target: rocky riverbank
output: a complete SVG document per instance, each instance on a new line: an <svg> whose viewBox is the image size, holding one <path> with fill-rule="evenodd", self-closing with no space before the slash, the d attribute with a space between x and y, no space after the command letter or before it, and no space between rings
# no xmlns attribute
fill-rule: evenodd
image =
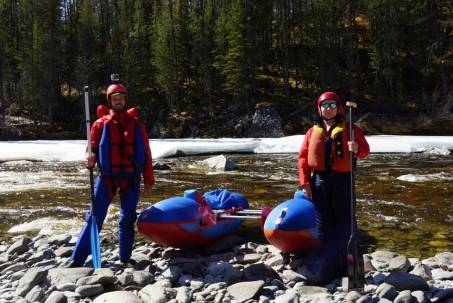
<svg viewBox="0 0 453 303"><path fill-rule="evenodd" d="M256 105L255 110L248 115L236 108L228 108L221 112L209 116L205 111L173 113L157 118L141 113L141 118L145 121L151 138L183 138L192 137L196 138L243 137L278 137L303 134L312 126L317 116L312 102L299 107L292 104L272 104L264 102ZM387 107L393 108L394 104L386 106L381 104L377 105L369 104L355 114L356 124L361 127L366 135L392 134L397 135L451 135L453 127L453 99L436 111L430 113L423 110L416 111L412 109L400 108L391 113L380 111ZM25 117L5 115L4 120L0 119L0 140L27 140L48 139L52 140L75 139L84 139L85 134L80 127L81 118L73 120L56 121L54 127L50 129L48 123L44 121L35 122Z"/></svg>
<svg viewBox="0 0 453 303"><path fill-rule="evenodd" d="M342 289L339 280L320 286L308 286L301 272L302 260L296 256L283 254L272 246L250 242L246 243L238 236L228 237L205 249L197 251L183 251L172 248L163 248L153 243L137 242L132 257L138 263L126 267L118 262L116 240L108 235L102 237L102 252L103 268L95 271L90 266L90 259L84 268L64 268L76 239L70 235L63 234L49 237L40 235L33 238L20 236L10 243L0 243L0 303L7 302L23 303L30 302L56 303L61 302L120 302L124 303L155 302L351 302L359 303L453 302L453 252L444 252L427 259L410 258L387 251L378 251L364 256L366 275L366 283L364 288L347 291Z"/></svg>

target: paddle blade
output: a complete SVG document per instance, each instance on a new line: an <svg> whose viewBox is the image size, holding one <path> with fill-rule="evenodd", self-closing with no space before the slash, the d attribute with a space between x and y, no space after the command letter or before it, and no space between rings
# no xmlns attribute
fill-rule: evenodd
<svg viewBox="0 0 453 303"><path fill-rule="evenodd" d="M96 269L101 268L101 255L100 248L99 233L95 215L94 217L93 215L92 218L90 233L91 251L93 266Z"/></svg>
<svg viewBox="0 0 453 303"><path fill-rule="evenodd" d="M346 259L348 276L347 278L343 279L342 284L343 289L348 291L355 288L363 288L365 283L363 258L361 254L358 253L358 245L355 234L352 234L348 242Z"/></svg>

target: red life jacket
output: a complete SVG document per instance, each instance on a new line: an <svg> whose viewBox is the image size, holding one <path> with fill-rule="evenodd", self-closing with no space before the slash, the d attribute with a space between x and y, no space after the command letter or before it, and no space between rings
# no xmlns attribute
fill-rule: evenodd
<svg viewBox="0 0 453 303"><path fill-rule="evenodd" d="M137 122L137 118L134 111L129 110L128 112L120 114L122 119L126 119L126 123L122 124L110 114L103 117L104 126L99 145L98 165L103 175L110 175L121 178L127 178L141 173L145 160L145 152L143 140L143 135Z"/></svg>
<svg viewBox="0 0 453 303"><path fill-rule="evenodd" d="M308 147L308 164L311 169L317 171L326 171L347 172L351 172L350 163L350 156L348 148L348 137L346 123L343 122L333 127L327 135L323 128L317 125L314 126Z"/></svg>

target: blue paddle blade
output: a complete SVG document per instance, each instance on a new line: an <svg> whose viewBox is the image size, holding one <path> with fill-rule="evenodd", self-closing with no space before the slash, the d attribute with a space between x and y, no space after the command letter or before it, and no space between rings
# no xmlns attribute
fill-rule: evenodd
<svg viewBox="0 0 453 303"><path fill-rule="evenodd" d="M96 217L92 215L92 219L90 233L91 251L93 266L96 269L101 268L101 256L100 247L99 234L96 219Z"/></svg>

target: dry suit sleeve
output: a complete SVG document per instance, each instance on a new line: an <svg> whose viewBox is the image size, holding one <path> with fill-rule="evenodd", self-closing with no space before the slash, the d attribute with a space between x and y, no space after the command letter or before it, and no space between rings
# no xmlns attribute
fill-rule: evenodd
<svg viewBox="0 0 453 303"><path fill-rule="evenodd" d="M358 151L356 155L357 158L364 158L368 156L370 152L370 148L368 143L365 137L359 127L355 126L354 127L354 138L358 145Z"/></svg>
<svg viewBox="0 0 453 303"><path fill-rule="evenodd" d="M303 143L301 149L299 153L298 160L299 178L300 186L304 186L310 184L310 169L308 165L308 149L310 138L312 133L312 129L313 128L309 129L305 135Z"/></svg>
<svg viewBox="0 0 453 303"><path fill-rule="evenodd" d="M102 121L98 120L97 121L93 123L90 132L90 138L91 142L92 152L96 159L97 159L99 149L99 145L102 134L102 132L104 124ZM87 157L88 155L88 148L87 146L86 155Z"/></svg>
<svg viewBox="0 0 453 303"><path fill-rule="evenodd" d="M139 123L143 136L145 152L145 163L143 173L144 183L149 185L153 185L155 184L155 180L153 170L152 156L150 147L149 142L149 137L145 127L143 123Z"/></svg>

